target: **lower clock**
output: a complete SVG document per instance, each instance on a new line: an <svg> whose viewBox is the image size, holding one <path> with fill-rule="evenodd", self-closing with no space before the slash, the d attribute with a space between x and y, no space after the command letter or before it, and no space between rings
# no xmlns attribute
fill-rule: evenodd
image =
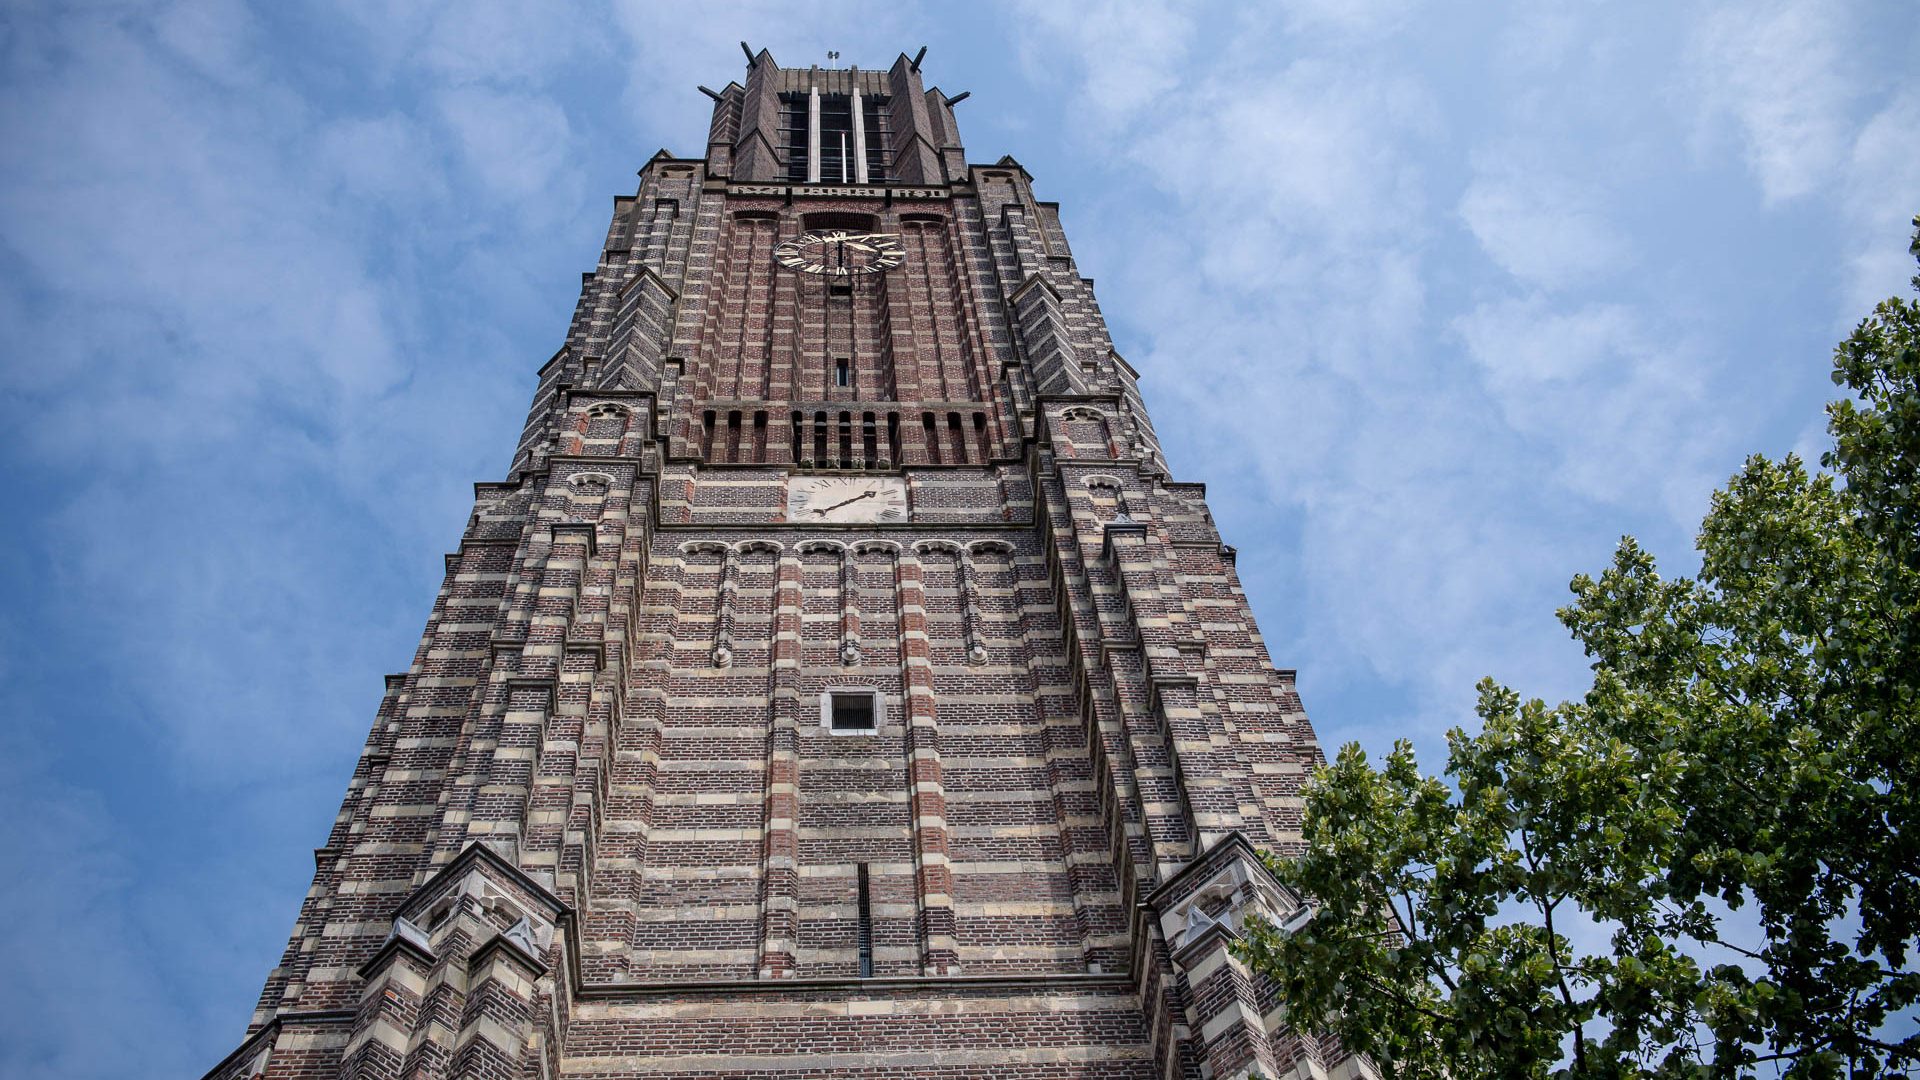
<svg viewBox="0 0 1920 1080"><path fill-rule="evenodd" d="M878 523L905 522L909 517L907 486L903 479L896 477L793 476L788 479L787 518L790 523Z"/></svg>

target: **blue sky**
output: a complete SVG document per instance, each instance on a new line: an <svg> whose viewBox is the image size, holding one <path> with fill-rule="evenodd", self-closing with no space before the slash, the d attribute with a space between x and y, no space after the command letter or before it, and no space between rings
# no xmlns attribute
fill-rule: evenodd
<svg viewBox="0 0 1920 1080"><path fill-rule="evenodd" d="M1626 531L1684 570L1706 496L1751 452L1818 451L1831 345L1878 298L1906 288L1908 219L1920 206L1920 9L1908 2L1415 3L1410 0L968 5L648 4L102 2L69 6L15 2L0 9L0 444L10 511L0 525L0 941L16 975L0 984L0 1074L20 1078L199 1074L233 1046L284 939L389 671L405 670L477 481L502 476L539 366L558 344L612 204L656 148L702 152L708 101L693 88L741 76L741 37L790 66L824 61L828 49L870 67L927 43L929 79L972 96L958 111L973 161L1015 155L1062 208L1083 272L1094 278L1121 352L1136 366L1177 476L1206 482L1277 663L1294 668L1325 744L1413 738L1430 760L1486 673L1543 697L1578 693L1584 664L1552 617L1573 572L1598 567Z"/></svg>

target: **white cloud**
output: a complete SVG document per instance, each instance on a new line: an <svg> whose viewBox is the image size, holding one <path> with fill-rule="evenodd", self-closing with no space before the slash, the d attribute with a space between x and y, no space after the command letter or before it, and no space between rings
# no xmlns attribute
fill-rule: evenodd
<svg viewBox="0 0 1920 1080"><path fill-rule="evenodd" d="M1690 49L1691 78L1707 130L1727 120L1738 130L1746 161L1770 206L1799 200L1837 211L1847 248L1843 280L1833 292L1836 327L1846 327L1887 294L1904 291L1912 260L1906 252L1911 216L1920 205L1920 98L1905 77L1886 78L1874 61L1883 55L1897 64L1908 59L1900 44L1915 41L1911 18L1900 19L1895 11L1807 0L1781 0L1761 6L1727 5L1704 18Z"/></svg>
<svg viewBox="0 0 1920 1080"><path fill-rule="evenodd" d="M1460 214L1484 250L1500 267L1524 284L1551 289L1601 278L1618 270L1630 260L1628 244L1601 212L1597 192L1538 167L1521 165L1504 155L1485 155L1494 160L1484 161L1460 201Z"/></svg>
<svg viewBox="0 0 1920 1080"><path fill-rule="evenodd" d="M1195 30L1192 14L1200 5L1179 0L1106 0L1092 5L1018 3L1019 16L1029 29L1021 39L1022 59L1034 75L1045 78L1058 63L1063 42L1079 61L1077 95L1090 112L1083 115L1111 130L1126 126L1138 110L1161 103L1181 82Z"/></svg>
<svg viewBox="0 0 1920 1080"><path fill-rule="evenodd" d="M201 1064L185 1055L176 1034L186 1014L180 1001L169 997L128 911L138 894L137 875L115 841L116 826L97 796L44 778L47 761L11 733L0 741L0 810L14 826L0 831L0 856L8 865L33 871L0 876L0 946L6 949L13 970L0 1012L0 1073L23 1080L82 1076L191 1074ZM35 999L30 1003L14 996L30 989Z"/></svg>
<svg viewBox="0 0 1920 1080"><path fill-rule="evenodd" d="M1818 0L1785 0L1761 4L1731 4L1707 14L1692 42L1692 61L1707 119L1729 116L1738 128L1748 164L1759 181L1768 203L1776 203L1804 196L1827 183L1847 154L1847 109L1857 93L1845 61L1843 7Z"/></svg>
<svg viewBox="0 0 1920 1080"><path fill-rule="evenodd" d="M595 40L587 31L593 20L573 17L571 13L539 0L467 0L438 7L422 49L422 59L432 70L455 82L544 83L558 74Z"/></svg>
<svg viewBox="0 0 1920 1080"><path fill-rule="evenodd" d="M1283 0L1275 6L1286 16L1288 28L1292 33L1337 32L1352 34L1378 35L1398 28L1420 4L1420 0Z"/></svg>
<svg viewBox="0 0 1920 1080"><path fill-rule="evenodd" d="M566 167L572 147L571 131L565 111L545 96L498 91L474 86L444 89L436 96L441 116L457 140L469 171L478 175L482 184L499 197L513 201L540 200L551 213L551 185Z"/></svg>
<svg viewBox="0 0 1920 1080"><path fill-rule="evenodd" d="M352 195L404 206L443 196L446 188L445 170L431 134L420 122L397 112L375 117L348 117L327 121L315 134L316 161L338 178Z"/></svg>
<svg viewBox="0 0 1920 1080"><path fill-rule="evenodd" d="M1571 5L1524 4L1506 13L1508 17L1497 38L1501 62L1516 71L1535 76L1557 70L1582 42L1586 41L1592 29L1582 24L1579 9Z"/></svg>
<svg viewBox="0 0 1920 1080"><path fill-rule="evenodd" d="M387 493L484 442L501 458L506 448L447 409L500 416L499 385L469 379L450 389L408 383L421 352L411 337L413 314L377 265L395 236L373 232L368 199L394 199L396 230L432 232L419 209L446 170L416 126L398 116L308 124L305 103L276 81L223 89L173 61L160 32L137 12L25 25L10 47L47 73L0 102L0 121L19 156L0 177L0 237L23 272L5 283L10 347L35 361L0 371L19 447L60 483L53 502L24 509L52 538L45 575L66 590L57 632L115 659L103 673L187 783L298 773L317 747L337 747L364 728L378 694L377 680L342 681L342 672L377 671L394 660L366 654L417 629L417 611L399 628L377 584L391 568L357 562L365 548L337 544L329 524L364 531L373 506L390 527L446 541L461 516L441 489L398 507ZM281 637L295 609L321 624L359 624L358 635ZM209 8L192 25L217 41L245 40L246 28L216 33Z"/></svg>
<svg viewBox="0 0 1920 1080"><path fill-rule="evenodd" d="M1914 271L1913 256L1906 250L1913 234L1911 220L1920 210L1920 92L1909 90L1896 95L1861 127L1846 163L1847 173L1843 198L1852 244L1842 308L1845 325L1864 315L1872 305L1888 295L1912 295L1907 283Z"/></svg>
<svg viewBox="0 0 1920 1080"><path fill-rule="evenodd" d="M257 25L240 0L179 0L159 6L154 12L153 27L156 38L175 55L188 62L199 75L230 86L259 82Z"/></svg>
<svg viewBox="0 0 1920 1080"><path fill-rule="evenodd" d="M1700 382L1701 357L1663 335L1644 330L1635 311L1619 305L1592 304L1564 311L1538 297L1481 304L1454 322L1509 428L1533 440L1565 488L1586 498L1628 509L1661 508L1681 527L1698 518L1702 494L1723 479L1712 467L1725 434Z"/></svg>

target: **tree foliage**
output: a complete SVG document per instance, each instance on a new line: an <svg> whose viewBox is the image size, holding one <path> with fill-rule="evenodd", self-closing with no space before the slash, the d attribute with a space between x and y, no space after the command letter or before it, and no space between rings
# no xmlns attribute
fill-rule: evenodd
<svg viewBox="0 0 1920 1080"><path fill-rule="evenodd" d="M1447 783L1420 774L1408 743L1399 742L1378 769L1352 744L1308 788L1303 855L1269 862L1276 875L1317 904L1317 914L1294 934L1256 924L1240 949L1253 966L1275 979L1294 1023L1335 1032L1397 1077L1889 1076L1920 1064L1915 1003L1920 994L1920 855L1913 770L1920 761L1920 302L1889 298L1836 349L1833 378L1853 396L1830 404L1825 472L1756 456L1716 495L1698 536L1699 574L1667 580L1630 537L1599 577L1577 576L1561 619L1592 659L1593 685L1583 700L1550 707L1488 681L1480 684L1479 734L1448 733Z"/></svg>

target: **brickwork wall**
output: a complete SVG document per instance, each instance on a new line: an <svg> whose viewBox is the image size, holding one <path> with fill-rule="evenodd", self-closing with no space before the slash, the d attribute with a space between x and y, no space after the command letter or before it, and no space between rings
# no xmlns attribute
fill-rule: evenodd
<svg viewBox="0 0 1920 1080"><path fill-rule="evenodd" d="M267 981L246 1043L213 1076L1227 1076L1252 1068L1365 1070L1285 1026L1255 986L1191 942L1185 910L1227 926L1249 903L1284 908L1286 898L1243 884L1261 873L1244 842L1284 850L1298 841L1300 784L1321 757L1288 672L1274 670L1199 485L1171 481L1136 386L1069 251L1057 206L1037 201L1018 163L964 167L950 108L906 59L864 78L890 92L900 185L791 187L766 130L773 90L805 81L764 54L717 98L707 160L655 156L614 214L561 349L542 367L508 478L483 484L409 670L392 676L283 959ZM898 524L838 525L786 521L791 477L819 471L902 475L910 514ZM907 260L844 290L774 263L776 243L823 224L898 233ZM823 721L823 695L874 694L881 718L871 733L834 732Z"/></svg>

